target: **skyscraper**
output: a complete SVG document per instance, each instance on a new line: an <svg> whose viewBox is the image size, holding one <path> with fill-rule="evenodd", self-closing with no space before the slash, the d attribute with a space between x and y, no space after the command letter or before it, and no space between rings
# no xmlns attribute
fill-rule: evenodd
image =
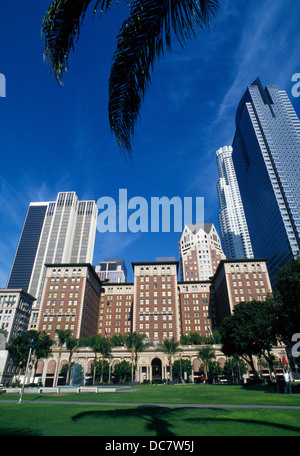
<svg viewBox="0 0 300 456"><path fill-rule="evenodd" d="M26 216L24 224L17 248L8 280L7 287L8 289L19 288L26 291L28 290L33 267L43 225L47 208L47 203L30 203Z"/></svg>
<svg viewBox="0 0 300 456"><path fill-rule="evenodd" d="M236 175L232 160L232 146L226 146L219 149L216 154L218 170L220 178L217 184L217 189L220 209L218 217L221 236L221 241L222 247L227 259L238 259L253 258L253 252L247 224Z"/></svg>
<svg viewBox="0 0 300 456"><path fill-rule="evenodd" d="M277 273L277 269L293 259L300 249L300 122L290 101L285 91L279 90L274 86L263 87L259 78L253 84L248 87L239 104L236 114L236 131L233 143L233 152L232 156L246 216L250 236L255 257L263 257L268 258L268 267L272 281Z"/></svg>
<svg viewBox="0 0 300 456"><path fill-rule="evenodd" d="M29 207L9 277L7 288L22 288L37 299L33 309L31 321L31 329L35 328L37 314L34 310L39 308L43 287L45 271L44 264L49 263L92 263L98 210L95 201L79 201L75 192L60 192L55 202L31 203Z"/></svg>
<svg viewBox="0 0 300 456"><path fill-rule="evenodd" d="M221 241L213 223L205 223L203 224L189 224L185 225L183 232L179 241L179 249L181 273L181 280L186 281L192 281L207 280L214 275L220 261L226 258L221 248Z"/></svg>

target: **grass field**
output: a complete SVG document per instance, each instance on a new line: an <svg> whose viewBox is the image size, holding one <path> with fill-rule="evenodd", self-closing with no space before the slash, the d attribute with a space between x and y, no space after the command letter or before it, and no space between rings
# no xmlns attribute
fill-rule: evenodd
<svg viewBox="0 0 300 456"><path fill-rule="evenodd" d="M22 404L17 404L18 396L6 395L0 396L0 435L39 436L166 436L186 437L191 436L300 436L300 409L252 408L231 408L227 405L262 406L300 406L300 394L287 395L274 393L266 387L250 388L234 385L148 385L137 387L135 391L123 393L99 393L31 395L24 393ZM210 408L192 408L185 404L212 404ZM159 408L149 404L163 404ZM54 403L62 400L63 404ZM98 406L99 402L106 403ZM76 400L76 404L70 402ZM181 408L175 406L181 404ZM108 403L118 403L113 405Z"/></svg>

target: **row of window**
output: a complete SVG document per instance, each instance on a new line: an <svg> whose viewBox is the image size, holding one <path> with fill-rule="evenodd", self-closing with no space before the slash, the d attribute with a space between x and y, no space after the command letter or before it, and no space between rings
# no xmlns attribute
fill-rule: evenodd
<svg viewBox="0 0 300 456"><path fill-rule="evenodd" d="M72 277L71 280L67 278L64 278L63 281L65 283L69 282L73 283L75 282L80 283L81 278L76 278ZM53 283L60 283L61 279L59 278L53 279L55 278L51 278L50 282Z"/></svg>
<svg viewBox="0 0 300 456"><path fill-rule="evenodd" d="M112 326L112 321L108 320L109 321L105 321L104 324L105 327L116 326L120 326L122 320L116 320L113 324ZM126 326L130 326L130 321L126 320L127 321L123 321L125 327ZM103 326L103 322L101 322L103 321L99 322L99 327L101 327Z"/></svg>
<svg viewBox="0 0 300 456"><path fill-rule="evenodd" d="M265 284L263 280L260 280L259 284L257 279L256 281L255 279L254 284L256 286L260 285L262 286L266 285ZM243 285L242 281L236 282L237 281L233 281L233 286L237 286L242 287ZM246 286L250 287L251 285L250 281L246 281Z"/></svg>
<svg viewBox="0 0 300 456"><path fill-rule="evenodd" d="M63 300L61 300L59 302L55 300L47 300L46 304L49 305L55 306L56 304L63 305L67 302ZM70 305L75 305L75 307L78 303L78 300L68 300L67 304Z"/></svg>
<svg viewBox="0 0 300 456"><path fill-rule="evenodd" d="M167 281L171 281L171 276L169 275L166 276L164 275L160 276L162 282ZM140 278L140 282L149 282L150 280L150 276L141 276ZM156 275L155 275L151 277L153 277L153 281L156 282L158 281L158 276Z"/></svg>
<svg viewBox="0 0 300 456"><path fill-rule="evenodd" d="M1 295L0 298L0 305L3 305L4 303L9 304L15 303L16 299L16 296L14 295Z"/></svg>
<svg viewBox="0 0 300 456"><path fill-rule="evenodd" d="M154 321L158 321L160 316L161 318L162 316L162 320L171 320L173 319L173 315L171 314L164 314L160 315L156 314L152 315L147 314L145 315L140 315L139 318L140 321L144 321L142 320L148 321L150 320L150 316L154 318L153 319Z"/></svg>
<svg viewBox="0 0 300 456"><path fill-rule="evenodd" d="M51 325L53 324L45 324L42 326L42 330L45 331L51 331L53 326L53 329L61 329L59 324ZM64 324L62 329L67 329L74 330L75 328L74 324ZM55 338L57 339L58 337L56 334Z"/></svg>
<svg viewBox="0 0 300 456"><path fill-rule="evenodd" d="M62 270L61 269L55 270L57 269L53 269L52 272L52 276L60 276L62 272ZM75 267L72 271L72 275L81 275L81 269L76 269ZM69 273L69 269L66 269L63 271L64 275L68 275Z"/></svg>

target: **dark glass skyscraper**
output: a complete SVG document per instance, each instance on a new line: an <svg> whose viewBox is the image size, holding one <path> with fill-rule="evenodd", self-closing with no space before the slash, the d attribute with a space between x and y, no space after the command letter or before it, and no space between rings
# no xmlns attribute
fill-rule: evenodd
<svg viewBox="0 0 300 456"><path fill-rule="evenodd" d="M233 152L232 156L242 199L250 236L255 257L268 258L268 266L271 279L275 277L278 269L294 258L300 250L300 122L285 91L279 90L274 86L263 87L258 78L253 84L248 87L239 104L236 114L236 131L233 143Z"/></svg>
<svg viewBox="0 0 300 456"><path fill-rule="evenodd" d="M19 242L8 281L7 288L21 288L26 291L28 290L34 263L42 229L47 208L47 203L38 203L36 204L31 204L28 210Z"/></svg>

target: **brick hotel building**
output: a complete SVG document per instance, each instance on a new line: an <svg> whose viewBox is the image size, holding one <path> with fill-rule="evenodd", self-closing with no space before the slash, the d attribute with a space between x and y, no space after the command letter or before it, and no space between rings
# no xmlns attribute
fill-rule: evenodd
<svg viewBox="0 0 300 456"><path fill-rule="evenodd" d="M194 331L208 338L226 316L231 314L235 305L242 301L262 300L272 291L265 260L258 259L236 260L221 260L214 276L206 281L177 281L179 261L159 259L153 262L132 263L134 274L134 283L119 283L101 282L93 267L88 264L58 264L46 265L46 276L38 323L38 330L47 332L55 340L55 329L70 329L75 337L86 337L96 334L109 337L115 334L142 333L146 335L147 341L156 346L162 343L164 339L174 338L179 341L181 334L186 335Z"/></svg>
<svg viewBox="0 0 300 456"><path fill-rule="evenodd" d="M157 352L157 346L163 343L164 339L180 340L180 336L195 332L207 337L218 327L224 317L230 314L237 303L244 300L264 299L271 290L265 259L233 260L226 260L221 248L219 237L213 224L203 225L185 225L180 241L180 261L170 258L158 258L154 261L132 263L134 279L132 283L101 280L95 269L89 262L71 261L46 262L43 271L43 285L40 295L38 316L35 327L36 331L45 331L53 340L57 340L56 329L70 329L75 338L83 338L97 334L108 337L117 334L127 334L131 332L143 333L152 346L140 355L136 380L153 379L154 372L162 378L166 378L169 373L169 361L165 354ZM53 358L39 361L36 373L42 378L43 384L51 383L55 372L58 355L58 347L53 347ZM193 379L200 366L196 347L182 346L181 356L190 359L194 368ZM94 356L90 349L80 349L77 355L77 360L84 368L85 373L89 372ZM131 361L131 356L126 347L117 347L112 349L112 365L123 360ZM60 369L67 362L69 355L67 351L62 356ZM217 359L226 362L220 349L216 347ZM181 280L178 280L179 272L179 265L181 265Z"/></svg>
<svg viewBox="0 0 300 456"><path fill-rule="evenodd" d="M47 332L54 341L57 337L55 333L55 329L70 329L76 338L85 338L98 333L98 325L99 305L101 290L101 282L93 267L89 264L72 263L66 264L45 264L46 271L42 298L37 326L37 330Z"/></svg>
<svg viewBox="0 0 300 456"><path fill-rule="evenodd" d="M101 282L91 265L87 264L61 264L47 265L45 284L38 324L38 330L47 332L55 339L55 329L71 329L75 337L86 337L97 333L108 338L115 334L127 334L133 331L145 334L152 346L139 354L136 375L137 381L150 380L158 380L170 376L168 355L156 350L165 338L180 340L180 335L195 332L208 337L218 326L224 317L230 314L236 304L242 300L262 300L272 291L265 260L259 259L233 260L221 260L213 277L205 281L177 281L179 262L174 260L161 258L151 262L137 262L132 264L134 272L134 283L119 283ZM43 384L52 385L58 354L58 348L53 348L53 357L39 362L37 372ZM196 380L200 364L197 346L182 346L180 354L174 355L173 359L190 359L193 367L192 381ZM83 366L85 374L89 374L94 357L92 350L82 348L76 355L77 361ZM131 363L131 355L125 346L112 348L111 359L112 370L117 363L125 360ZM217 359L222 366L225 362L225 357L219 346L213 346ZM69 354L66 350L62 355L60 369L68 360Z"/></svg>

